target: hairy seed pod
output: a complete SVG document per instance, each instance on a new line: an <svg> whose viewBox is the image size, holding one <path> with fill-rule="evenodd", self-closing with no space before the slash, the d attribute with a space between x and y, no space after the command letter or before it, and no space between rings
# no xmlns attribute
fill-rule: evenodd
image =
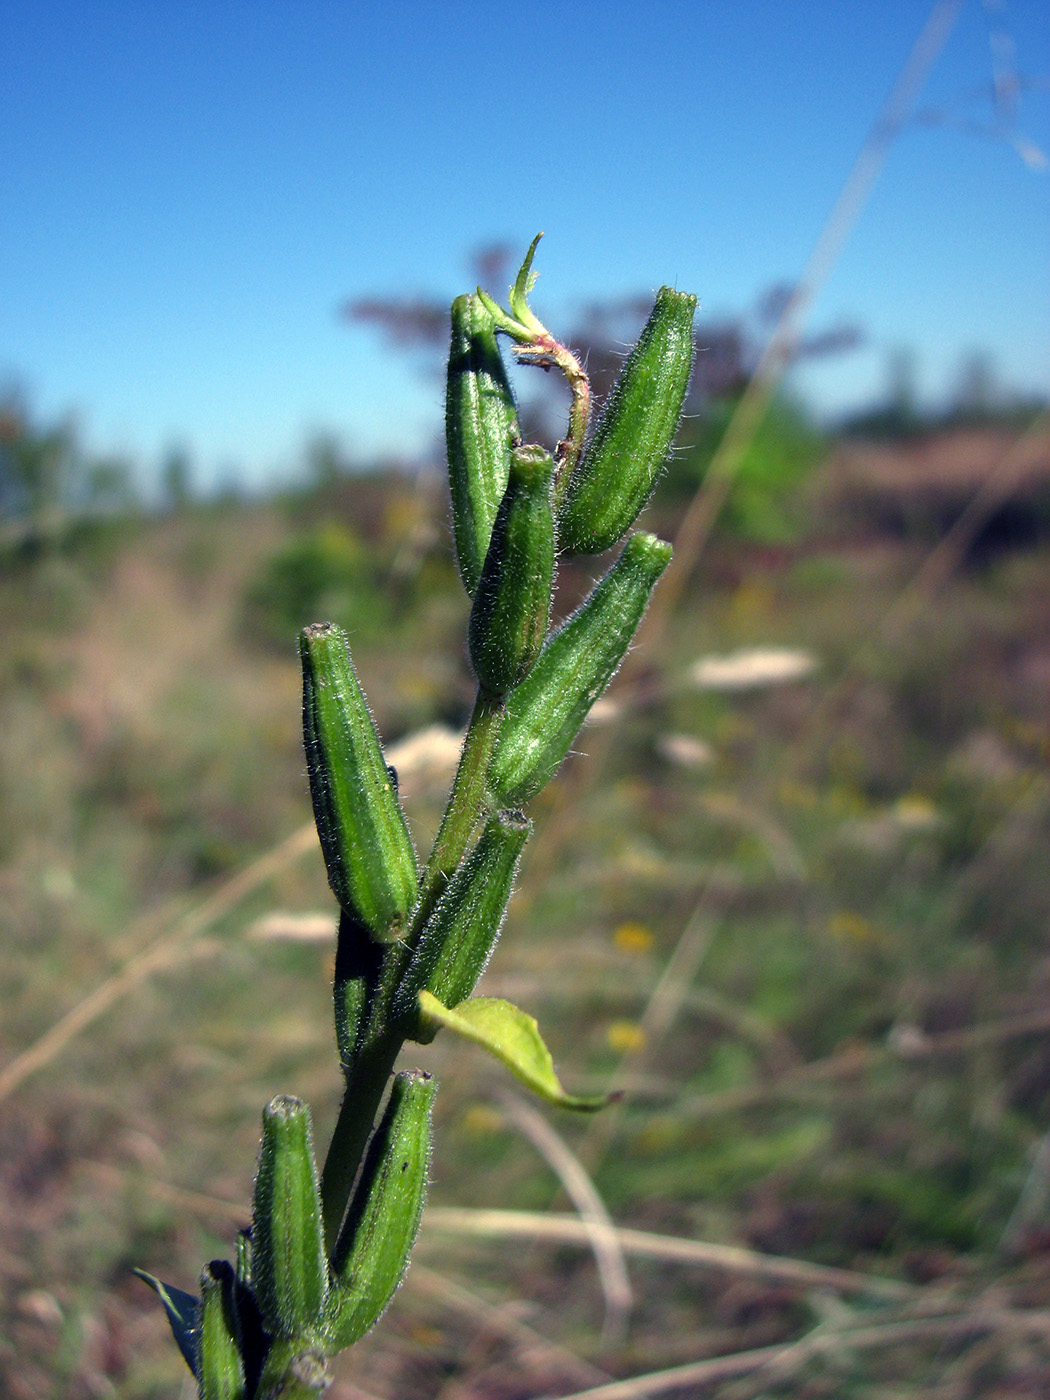
<svg viewBox="0 0 1050 1400"><path fill-rule="evenodd" d="M231 1266L224 1261L214 1261L204 1268L201 1279L201 1296L198 1316L196 1373L201 1400L245 1400L247 1392L244 1367L238 1344L238 1331L235 1306L235 1277Z"/></svg>
<svg viewBox="0 0 1050 1400"><path fill-rule="evenodd" d="M355 672L343 630L330 624L307 627L299 636L303 676L304 739L313 808L331 887L342 908L362 919L378 942L396 941L416 896L417 868L415 854L402 811L386 765L376 730Z"/></svg>
<svg viewBox="0 0 1050 1400"><path fill-rule="evenodd" d="M497 341L493 317L475 293L458 297L451 307L451 339L447 374L446 435L454 533L459 570L468 593L472 598L478 585L495 517L507 485L511 449L520 439L516 406Z"/></svg>
<svg viewBox="0 0 1050 1400"><path fill-rule="evenodd" d="M395 1015L415 1019L418 1024L412 1036L426 1044L436 1032L433 1027L425 1031L418 1023L418 992L426 989L447 1007L454 1007L472 994L499 937L521 853L533 824L517 812L500 811L488 819L475 847L455 873L422 932L398 993Z"/></svg>
<svg viewBox="0 0 1050 1400"><path fill-rule="evenodd" d="M561 548L576 554L599 553L609 548L625 535L649 498L673 442L681 416L693 360L692 324L697 297L662 287L648 321L612 389L595 430L567 486L559 515L559 541Z"/></svg>
<svg viewBox="0 0 1050 1400"><path fill-rule="evenodd" d="M253 1291L269 1333L286 1337L297 1337L318 1322L325 1302L328 1280L317 1173L312 1146L309 1110L299 1099L284 1095L274 1097L263 1112L263 1137L253 1199L252 1252Z"/></svg>
<svg viewBox="0 0 1050 1400"><path fill-rule="evenodd" d="M426 1189L430 1154L430 1121L436 1082L419 1070L398 1074L392 1084L390 1098L367 1154L362 1172L333 1260L333 1282L322 1327L333 1351L347 1347L364 1335L379 1319L402 1280L419 1226Z"/></svg>
<svg viewBox="0 0 1050 1400"><path fill-rule="evenodd" d="M568 752L590 708L605 689L623 659L643 615L653 588L671 559L671 546L649 533L638 533L630 538L616 563L582 604L549 640L526 680L509 695L503 724L488 773L488 789L497 806L519 807L538 792L553 775Z"/></svg>
<svg viewBox="0 0 1050 1400"><path fill-rule="evenodd" d="M489 695L502 696L524 678L541 649L548 628L555 563L555 545L551 493L554 459L540 447L529 445L513 450L507 487L496 516L470 616L468 634L471 662L480 685Z"/></svg>

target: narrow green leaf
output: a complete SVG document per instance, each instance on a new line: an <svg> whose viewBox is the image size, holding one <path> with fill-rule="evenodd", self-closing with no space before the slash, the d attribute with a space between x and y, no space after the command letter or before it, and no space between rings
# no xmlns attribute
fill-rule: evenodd
<svg viewBox="0 0 1050 1400"><path fill-rule="evenodd" d="M535 319L527 303L527 298L534 286L538 274L533 273L532 264L539 241L543 236L542 232L537 234L529 247L515 281L509 292L509 305L512 313L520 322L531 329Z"/></svg>
<svg viewBox="0 0 1050 1400"><path fill-rule="evenodd" d="M173 1335L183 1357L194 1376L198 1378L197 1359L197 1330L199 1318L200 1300L196 1297L163 1282L141 1269L136 1268L132 1271L157 1294L165 1309Z"/></svg>
<svg viewBox="0 0 1050 1400"><path fill-rule="evenodd" d="M419 993L420 1010L424 1017L480 1045L503 1063L528 1087L540 1097L556 1105L577 1111L594 1112L606 1105L609 1096L585 1097L570 1095L563 1088L555 1073L552 1056L541 1036L536 1020L511 1003L498 998L474 998L461 1003L454 1009L448 1008L426 990Z"/></svg>

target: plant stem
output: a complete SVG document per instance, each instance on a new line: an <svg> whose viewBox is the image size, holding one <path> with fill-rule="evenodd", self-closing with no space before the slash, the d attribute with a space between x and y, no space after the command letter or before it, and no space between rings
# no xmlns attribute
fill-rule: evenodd
<svg viewBox="0 0 1050 1400"><path fill-rule="evenodd" d="M354 1065L346 1077L346 1087L322 1172L320 1186L326 1252L333 1257L355 1178L377 1118L379 1108L404 1038L399 1032L389 1031L356 1055ZM378 994L383 1003L391 999L383 996L384 988Z"/></svg>
<svg viewBox="0 0 1050 1400"><path fill-rule="evenodd" d="M414 942L463 856L476 825L484 794L486 774L504 714L503 700L479 690L466 734L457 770L443 817L420 883L420 895L407 941Z"/></svg>

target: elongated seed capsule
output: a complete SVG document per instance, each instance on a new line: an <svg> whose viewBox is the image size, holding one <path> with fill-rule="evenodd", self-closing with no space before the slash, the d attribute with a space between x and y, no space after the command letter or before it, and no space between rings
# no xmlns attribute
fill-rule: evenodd
<svg viewBox="0 0 1050 1400"><path fill-rule="evenodd" d="M403 1278L418 1229L426 1190L430 1151L430 1120L436 1082L419 1070L398 1074L392 1084L390 1099L369 1148L355 1194L333 1258L333 1282L322 1326L333 1352L355 1343L380 1317Z"/></svg>
<svg viewBox="0 0 1050 1400"><path fill-rule="evenodd" d="M317 1174L312 1147L309 1110L299 1099L284 1095L273 1098L263 1112L263 1137L253 1199L252 1252L253 1291L269 1333L296 1338L319 1321L329 1285Z"/></svg>
<svg viewBox="0 0 1050 1400"><path fill-rule="evenodd" d="M481 687L493 696L503 695L522 680L540 652L549 623L555 560L555 543L551 493L554 459L540 447L529 445L512 451L508 483L493 526L485 561L474 597L468 631L471 662Z"/></svg>
<svg viewBox="0 0 1050 1400"><path fill-rule="evenodd" d="M378 942L396 941L416 896L416 858L405 820L385 763L379 739L351 660L344 632L332 624L316 624L301 632L304 739L313 809L332 890L342 907L364 922Z"/></svg>
<svg viewBox="0 0 1050 1400"><path fill-rule="evenodd" d="M671 559L671 546L650 533L637 533L629 539L618 560L576 612L551 637L526 680L508 696L504 721L488 773L488 788L493 800L500 806L519 807L542 788L561 764L592 705L602 694L623 659L643 615L653 588Z"/></svg>
<svg viewBox="0 0 1050 1400"><path fill-rule="evenodd" d="M457 1005L472 994L499 937L520 855L533 824L517 812L501 811L489 818L472 852L456 872L424 928L399 989L394 1016L417 1020L413 1037L426 1044L437 1030L424 1031L418 1023L418 991L428 990L449 1008Z"/></svg>
<svg viewBox="0 0 1050 1400"><path fill-rule="evenodd" d="M595 430L566 488L558 523L560 547L575 554L599 553L609 548L625 535L648 500L673 442L682 411L693 360L692 324L697 298L664 286L659 292L652 313L612 389Z"/></svg>
<svg viewBox="0 0 1050 1400"><path fill-rule="evenodd" d="M201 1279L201 1297L198 1317L196 1373L201 1400L244 1400L247 1393L244 1366L238 1345L238 1331L235 1307L235 1277L231 1266L224 1261L214 1261L204 1268Z"/></svg>
<svg viewBox="0 0 1050 1400"><path fill-rule="evenodd" d="M472 598L479 582L495 517L507 484L511 449L520 439L516 406L496 337L493 317L475 293L458 297L451 307L451 339L447 373L446 438L454 533L459 570L468 593Z"/></svg>

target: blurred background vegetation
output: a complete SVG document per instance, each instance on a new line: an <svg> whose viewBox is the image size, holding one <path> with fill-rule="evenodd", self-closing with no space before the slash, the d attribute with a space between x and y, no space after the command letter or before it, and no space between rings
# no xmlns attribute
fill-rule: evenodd
<svg viewBox="0 0 1050 1400"><path fill-rule="evenodd" d="M965 1396L1045 1393L1050 1384L1050 962L1047 957L1050 716L1050 439L1041 405L1014 401L975 363L954 402L920 413L897 360L883 401L852 423L818 427L790 397L776 397L741 455L722 511L680 570L673 607L656 606L630 659L560 778L534 806L537 829L486 988L535 1009L573 1089L624 1088L624 1101L591 1123L535 1112L477 1054L440 1040L418 1057L442 1075L430 1213L408 1282L379 1330L344 1359L333 1396L560 1396L708 1359L676 1382L679 1393L742 1396ZM162 1315L129 1270L139 1264L186 1288L245 1219L261 1104L281 1090L308 1098L323 1138L338 1102L328 1000L335 919L310 821L298 720L297 628L322 617L344 624L422 848L432 835L472 691L462 643L467 606L452 563L440 467L351 461L334 436L307 443L298 485L271 496L197 495L187 454L172 451L159 500L137 499L130 463L87 458L70 423L42 423L13 395L0 411L0 760L4 1018L0 1035L0 1377L11 1398L188 1395ZM705 332L681 443L644 523L672 537L709 486L709 467L763 349L751 315ZM644 301L599 309L571 335L604 391ZM416 323L438 369L445 321L409 302L349 308L383 326ZM582 595L597 568L569 561L560 575L563 607ZM556 437L558 401L527 398L531 428ZM800 353L845 353L856 331L819 336ZM568 1165L572 1154L621 1233L612 1232Z"/></svg>
<svg viewBox="0 0 1050 1400"><path fill-rule="evenodd" d="M558 780L533 805L536 830L485 989L536 1012L569 1089L624 1094L592 1122L535 1109L481 1056L442 1037L415 1058L441 1075L430 1205L410 1276L379 1328L341 1360L332 1400L638 1400L647 1395L954 1400L1050 1394L1050 439L1036 326L1035 183L1046 172L1045 23L1028 0L880 7L858 0L846 7L533 6L527 28L509 7L340 7L7 7L8 173L0 437L0 1391L13 1400L189 1400L193 1387L136 1265L188 1290L246 1220L262 1105L278 1091L305 1096L323 1142L339 1103L329 998L335 918L312 825L300 736L296 631L319 619L345 626L421 850L433 838L472 694L439 447L419 448L439 420L449 296L477 281L500 293L535 226L551 219L551 289L572 297L549 323L583 355L600 399L650 308L652 277L674 277L731 310L697 316L697 369L676 451L644 521L678 547L635 648ZM528 435L556 441L567 398L547 376L516 376ZM820 298L892 145L895 164L832 297ZM600 571L597 561L564 562L557 606L568 611ZM459 254L478 230L514 233L480 247L461 286ZM539 121L522 86L560 95Z"/></svg>

